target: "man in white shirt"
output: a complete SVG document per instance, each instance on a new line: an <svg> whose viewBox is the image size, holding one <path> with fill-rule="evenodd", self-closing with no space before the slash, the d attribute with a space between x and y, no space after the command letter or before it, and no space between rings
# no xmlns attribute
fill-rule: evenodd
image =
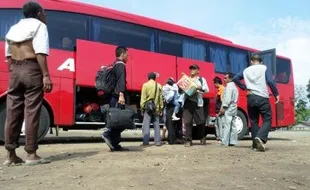
<svg viewBox="0 0 310 190"><path fill-rule="evenodd" d="M265 144L267 143L268 139L269 132L271 128L272 122L272 110L270 105L269 98L268 85L276 99L276 105L280 99L278 90L275 82L273 79L272 73L270 68L263 64L262 59L258 54L251 56L251 65L242 72L236 75L233 80L241 89L247 91L247 108L250 121L251 125L252 147L253 150L257 150L265 153ZM263 122L261 127L259 127L259 116L261 115ZM244 78L245 85L240 82Z"/></svg>
<svg viewBox="0 0 310 190"><path fill-rule="evenodd" d="M41 5L35 2L29 2L23 5L23 11L25 18L20 20L20 22L11 27L5 38L5 56L7 60L10 74L9 81L9 87L7 93L6 111L7 115L6 119L5 136L5 147L8 152L8 157L4 164L8 166L14 163L16 164L25 162L16 155L15 149L19 147L18 142L24 118L26 119L26 141L25 150L27 153L26 165L32 165L49 163L49 160L39 157L36 153L38 148L37 137L39 127L40 113L41 107L43 100L44 92L48 93L52 91L52 83L49 74L47 63L47 57L49 54L49 39L47 30L44 10Z"/></svg>

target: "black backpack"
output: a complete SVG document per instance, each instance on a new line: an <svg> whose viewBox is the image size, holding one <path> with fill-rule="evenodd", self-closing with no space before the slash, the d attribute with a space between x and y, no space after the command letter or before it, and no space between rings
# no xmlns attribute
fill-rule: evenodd
<svg viewBox="0 0 310 190"><path fill-rule="evenodd" d="M113 64L108 66L106 66L102 67L97 73L95 79L95 86L98 92L99 91L103 91L105 93L103 94L108 94L112 93L115 87L116 82L116 78L114 70L114 65L117 64L123 64L123 62L122 61L118 61Z"/></svg>

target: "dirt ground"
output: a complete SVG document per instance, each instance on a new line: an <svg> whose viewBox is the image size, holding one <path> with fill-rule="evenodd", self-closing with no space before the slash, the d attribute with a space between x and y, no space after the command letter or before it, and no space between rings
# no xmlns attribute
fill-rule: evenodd
<svg viewBox="0 0 310 190"><path fill-rule="evenodd" d="M255 152L250 149L251 143L249 139L240 141L238 147L225 148L217 146L214 138L209 138L206 146L197 145L187 148L181 145L141 148L140 141L133 142L129 141L123 142L122 145L131 149L130 152L109 153L106 145L98 138L78 138L74 139L62 138L46 140L40 147L39 152L41 156L50 157L54 160L51 164L28 167L28 166L0 167L0 190L52 189L63 190L76 189L115 189L119 190L124 189L176 189L180 190L203 189L293 189L310 189L310 132L273 132L269 134L271 138L268 144L269 151L263 153ZM0 162L4 161L6 153L2 145L0 149ZM25 157L22 146L18 151L19 156Z"/></svg>

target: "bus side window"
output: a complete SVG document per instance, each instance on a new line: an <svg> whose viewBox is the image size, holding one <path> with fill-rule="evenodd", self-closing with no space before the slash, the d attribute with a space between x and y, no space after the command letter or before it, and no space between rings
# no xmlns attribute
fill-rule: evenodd
<svg viewBox="0 0 310 190"><path fill-rule="evenodd" d="M277 58L276 61L276 74L275 78L276 82L281 83L288 83L290 79L291 71L291 66L290 61L285 59L279 58Z"/></svg>
<svg viewBox="0 0 310 190"><path fill-rule="evenodd" d="M88 16L80 14L63 12L57 11L47 11L47 27L49 32L49 36L50 46L52 48L67 50L73 51L74 50L74 46L76 46L76 41L77 39L88 40Z"/></svg>
<svg viewBox="0 0 310 190"><path fill-rule="evenodd" d="M183 57L183 51L182 38L178 35L167 32L159 31L158 33L159 41L159 45L158 52L161 53L179 57Z"/></svg>
<svg viewBox="0 0 310 190"><path fill-rule="evenodd" d="M189 38L188 39L187 37L183 39L183 48L182 46L183 52L183 57L186 58L198 60L203 61L205 61L206 57L206 50L205 43L201 41Z"/></svg>
<svg viewBox="0 0 310 190"><path fill-rule="evenodd" d="M91 40L93 41L105 43L113 45L120 45L136 49L150 51L155 51L155 30L145 27L134 24L119 21L115 20L95 17L93 16L91 26Z"/></svg>
<svg viewBox="0 0 310 190"><path fill-rule="evenodd" d="M0 40L5 40L5 37L7 33L11 27L12 26L20 21L21 18L23 18L22 11L19 9L0 9Z"/></svg>
<svg viewBox="0 0 310 190"><path fill-rule="evenodd" d="M215 71L220 73L224 73L228 72L228 52L226 47L221 45L213 44L210 43L209 48L209 54L210 62L214 63L215 67Z"/></svg>
<svg viewBox="0 0 310 190"><path fill-rule="evenodd" d="M248 63L248 53L247 51L235 48L229 48L229 56L230 68L230 72L233 74L237 74L242 71L247 67Z"/></svg>

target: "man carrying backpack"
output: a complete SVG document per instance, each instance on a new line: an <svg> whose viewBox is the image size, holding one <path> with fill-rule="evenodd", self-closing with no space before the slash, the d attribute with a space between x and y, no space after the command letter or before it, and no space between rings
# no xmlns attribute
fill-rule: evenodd
<svg viewBox="0 0 310 190"><path fill-rule="evenodd" d="M110 107L117 107L119 103L119 105L125 105L126 82L126 67L125 65L127 61L128 57L128 49L122 46L120 46L115 49L116 60L112 67L112 68L109 74L111 75L109 79L114 81L105 81L103 82L108 83L110 82L114 84L113 89L114 90L109 90L107 91L112 91L107 95L105 94L107 99L108 99ZM102 135L102 137L111 150L112 151L128 151L128 149L126 149L119 145L119 144L121 140L121 133L125 130L123 129L116 129L110 128L112 129L107 129ZM109 84L106 85L109 86Z"/></svg>

